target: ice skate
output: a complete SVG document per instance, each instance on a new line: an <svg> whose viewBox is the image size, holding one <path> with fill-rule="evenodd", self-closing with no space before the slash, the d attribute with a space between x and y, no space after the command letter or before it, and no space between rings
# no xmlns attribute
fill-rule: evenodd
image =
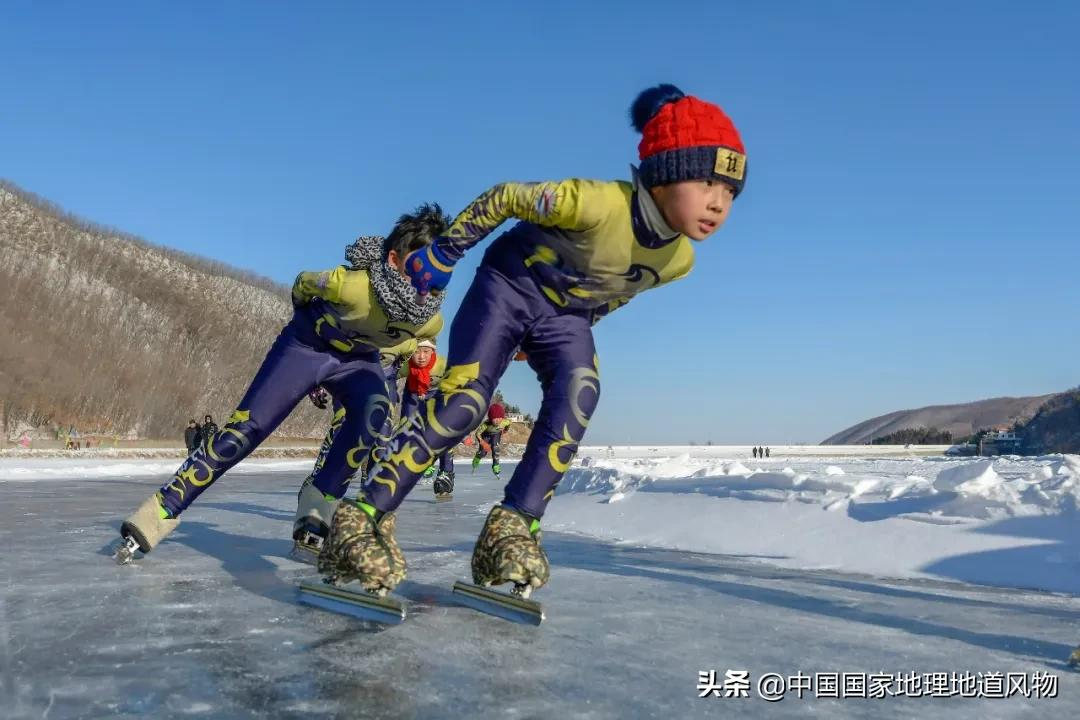
<svg viewBox="0 0 1080 720"><path fill-rule="evenodd" d="M434 464L426 469L418 482L419 485L427 485L432 484L433 480L436 476L437 469Z"/></svg>
<svg viewBox="0 0 1080 720"><path fill-rule="evenodd" d="M452 499L452 495L454 488L454 476L453 472L445 472L439 472L434 482L433 488L435 497L437 501L444 501Z"/></svg>
<svg viewBox="0 0 1080 720"><path fill-rule="evenodd" d="M150 552L155 547L179 525L179 519L171 518L161 504L159 496L156 492L140 505L138 509L124 521L121 527L121 541L114 550L113 558L119 565L126 565L133 561L137 550L145 554Z"/></svg>
<svg viewBox="0 0 1080 720"><path fill-rule="evenodd" d="M304 482L298 495L298 504L292 534L294 542L291 556L298 561L315 564L325 539L329 533L330 523L341 500L323 494L313 484L313 479L310 475Z"/></svg>
<svg viewBox="0 0 1080 720"><path fill-rule="evenodd" d="M541 546L542 536L538 521L497 504L490 512L474 548L472 559L472 573L475 584L484 587L509 583L514 583L513 592L526 599L533 589L541 587L548 581L550 572L548 559Z"/></svg>
<svg viewBox="0 0 1080 720"><path fill-rule="evenodd" d="M406 561L395 538L396 514L388 512L376 521L374 508L367 509L358 501L343 501L335 512L329 534L318 557L317 568L332 584L341 585L356 580L365 591L380 597L393 590L406 577Z"/></svg>

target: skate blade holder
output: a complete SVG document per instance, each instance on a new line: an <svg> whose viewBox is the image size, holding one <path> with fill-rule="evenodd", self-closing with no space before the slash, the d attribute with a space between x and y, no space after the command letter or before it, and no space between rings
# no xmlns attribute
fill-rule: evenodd
<svg viewBox="0 0 1080 720"><path fill-rule="evenodd" d="M539 602L527 599L524 594L506 593L468 583L457 581L453 587L453 594L457 600L467 607L514 622L537 626L546 618L542 606Z"/></svg>
<svg viewBox="0 0 1080 720"><path fill-rule="evenodd" d="M318 608L354 617L361 620L393 625L401 624L406 618L406 608L402 602L394 598L379 597L362 590L354 591L323 582L305 581L299 584L299 602Z"/></svg>
<svg viewBox="0 0 1080 720"><path fill-rule="evenodd" d="M121 541L115 548L112 558L118 565L125 565L133 562L136 552L140 550L140 546L134 537L129 535L123 537Z"/></svg>
<svg viewBox="0 0 1080 720"><path fill-rule="evenodd" d="M320 552L320 548L311 546L301 543L294 543L289 555L295 561L311 565L316 565Z"/></svg>

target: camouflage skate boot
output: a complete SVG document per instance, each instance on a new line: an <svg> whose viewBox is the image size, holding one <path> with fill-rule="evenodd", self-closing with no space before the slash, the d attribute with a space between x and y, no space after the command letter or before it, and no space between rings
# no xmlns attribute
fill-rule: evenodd
<svg viewBox="0 0 1080 720"><path fill-rule="evenodd" d="M475 584L485 587L511 582L515 583L515 590L526 597L532 589L541 587L548 581L550 572L548 559L541 546L542 534L539 528L539 521L497 504L490 512L473 551L472 562L472 573Z"/></svg>
<svg viewBox="0 0 1080 720"><path fill-rule="evenodd" d="M381 597L392 590L406 577L406 561L395 538L396 515L392 512L384 514L376 521L377 509L361 500L351 501L341 501L334 515L329 535L324 542L317 563L318 570L334 583L341 584L357 579L363 589Z"/></svg>
<svg viewBox="0 0 1080 720"><path fill-rule="evenodd" d="M1072 652L1068 661L1069 667L1075 670L1080 670L1080 648L1075 648Z"/></svg>

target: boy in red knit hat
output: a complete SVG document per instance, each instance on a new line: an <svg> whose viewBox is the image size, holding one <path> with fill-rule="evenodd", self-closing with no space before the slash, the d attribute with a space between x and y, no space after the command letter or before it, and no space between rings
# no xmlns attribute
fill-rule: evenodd
<svg viewBox="0 0 1080 720"><path fill-rule="evenodd" d="M600 384L591 326L639 293L686 276L694 264L693 242L706 240L724 224L746 179L746 156L737 128L718 106L685 94L670 84L642 91L631 107L632 124L643 135L639 145L640 164L630 182L581 180L499 184L480 196L457 217L445 235L407 258L405 266L419 292L442 291L463 254L511 217L520 221L490 245L452 325L446 377L415 423L400 427L392 439L389 459L376 465L356 503L341 503L320 559L320 570L339 579L357 578L364 588L379 595L393 589L404 576L400 550L394 537L394 513L432 460L479 425L503 373L519 347L540 379L544 399L522 459L505 489L504 500L490 511L472 556L473 580L482 587L510 582L522 597L549 580L549 563L541 546L540 519L560 480L569 467L599 399Z"/></svg>
<svg viewBox="0 0 1080 720"><path fill-rule="evenodd" d="M504 406L497 402L493 402L489 407L486 421L479 426L476 431L477 451L472 460L473 471L486 455L489 447L492 457L492 469L497 479L501 474L498 452L502 436L508 429L511 424L510 420L506 418Z"/></svg>

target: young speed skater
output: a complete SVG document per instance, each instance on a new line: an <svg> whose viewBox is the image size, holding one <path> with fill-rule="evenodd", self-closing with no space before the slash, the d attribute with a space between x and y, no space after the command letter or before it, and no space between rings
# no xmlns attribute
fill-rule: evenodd
<svg viewBox="0 0 1080 720"><path fill-rule="evenodd" d="M401 216L387 237L362 237L351 246L352 267L341 266L322 272L301 272L292 287L294 315L278 336L237 408L219 431L205 437L166 484L144 501L123 523L115 560L122 564L132 561L136 550L148 553L178 526L182 512L211 484L250 453L277 428L303 397L322 385L342 404L347 413L309 487L301 492L300 504L308 514L328 525L337 503L345 493L347 480L365 462L382 429L390 407L384 371L380 363L380 350L414 339L432 338L442 329L441 294L421 298L404 270L404 258L446 232L449 220L434 203Z"/></svg>
<svg viewBox="0 0 1080 720"><path fill-rule="evenodd" d="M487 454L485 446L490 449L492 457L492 470L496 477L500 477L501 469L498 453L501 438L511 425L511 421L505 417L505 411L501 403L495 402L490 405L487 412L487 419L477 428L476 433L477 450L472 460L473 471Z"/></svg>
<svg viewBox="0 0 1080 720"><path fill-rule="evenodd" d="M446 369L446 358L438 354L434 340L426 340L419 343L416 351L402 368L402 373L405 379L400 417L402 423L407 422L418 413L422 402L432 396L434 389L442 379ZM435 462L422 475L426 478L434 475L433 489L436 500L447 500L451 498L454 487L455 474L453 462L454 449L450 448L440 454Z"/></svg>
<svg viewBox="0 0 1080 720"><path fill-rule="evenodd" d="M385 595L404 578L403 556L394 535L396 511L431 461L479 425L500 379L519 347L537 374L543 391L541 408L521 461L505 488L503 501L492 508L476 542L471 562L473 579L481 587L511 582L521 597L548 582L550 565L541 545L540 521L556 487L572 461L600 396L599 373L591 326L641 292L687 276L694 264L693 242L704 241L723 226L746 179L746 156L736 127L718 106L685 94L668 84L642 91L631 107L632 124L641 134L639 162L630 182L581 180L496 184L457 216L447 233L406 259L406 270L421 293L443 290L462 255L510 217L520 221L490 244L451 327L447 374L414 422L401 426L391 440L389 459L376 465L356 500L340 503L319 560L320 571L355 577L368 592Z"/></svg>

